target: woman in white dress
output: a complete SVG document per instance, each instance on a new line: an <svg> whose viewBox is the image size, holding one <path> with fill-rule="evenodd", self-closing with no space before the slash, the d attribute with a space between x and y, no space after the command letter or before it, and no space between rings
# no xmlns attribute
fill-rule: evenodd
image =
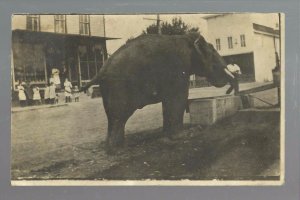
<svg viewBox="0 0 300 200"><path fill-rule="evenodd" d="M18 92L18 96L20 104L21 108L22 107L26 106L26 97L25 93L24 89L25 90L23 86L21 81L19 81L19 85L17 87Z"/></svg>
<svg viewBox="0 0 300 200"><path fill-rule="evenodd" d="M65 93L64 91L65 97L65 101L66 103L71 102L72 90L72 85L70 81L68 81L68 78L66 78L64 84L64 89Z"/></svg>

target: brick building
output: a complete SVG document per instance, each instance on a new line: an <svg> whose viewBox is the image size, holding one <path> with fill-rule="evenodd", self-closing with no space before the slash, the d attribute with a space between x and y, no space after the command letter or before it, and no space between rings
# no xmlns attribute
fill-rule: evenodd
<svg viewBox="0 0 300 200"><path fill-rule="evenodd" d="M54 68L59 70L62 83L66 77L75 85L81 86L90 80L93 76L97 74L107 56L106 44L106 40L115 39L106 37L105 32L105 20L104 15L13 15L12 20L12 86L14 90L19 81L29 82L33 85L39 85L42 89L48 81Z"/></svg>

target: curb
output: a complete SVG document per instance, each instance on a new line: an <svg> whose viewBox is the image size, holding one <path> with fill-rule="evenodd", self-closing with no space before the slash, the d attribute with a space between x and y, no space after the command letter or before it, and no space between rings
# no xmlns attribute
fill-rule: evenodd
<svg viewBox="0 0 300 200"><path fill-rule="evenodd" d="M39 110L49 108L53 108L65 106L67 106L69 105L65 103L65 104L54 105L46 106L40 107L42 106L37 106L28 108L20 109L21 110L16 110L12 109L11 112L11 113L24 112L28 111Z"/></svg>

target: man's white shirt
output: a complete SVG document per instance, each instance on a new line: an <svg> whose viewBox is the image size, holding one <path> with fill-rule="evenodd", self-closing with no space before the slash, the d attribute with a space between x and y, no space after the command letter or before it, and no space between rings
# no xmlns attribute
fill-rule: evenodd
<svg viewBox="0 0 300 200"><path fill-rule="evenodd" d="M241 72L240 67L236 64L229 64L228 63L227 68L231 73L236 73L241 74Z"/></svg>

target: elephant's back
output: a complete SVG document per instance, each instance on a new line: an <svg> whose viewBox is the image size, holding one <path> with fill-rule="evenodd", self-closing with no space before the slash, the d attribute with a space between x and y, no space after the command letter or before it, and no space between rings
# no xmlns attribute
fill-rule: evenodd
<svg viewBox="0 0 300 200"><path fill-rule="evenodd" d="M147 78L146 76L150 77L156 75L163 74L171 69L175 70L186 58L184 54L189 54L190 49L189 48L186 36L173 36L151 35L143 35L132 40L128 42L116 51L107 61L104 65L100 72L103 78L114 79L125 79L123 80L131 79L129 80Z"/></svg>

